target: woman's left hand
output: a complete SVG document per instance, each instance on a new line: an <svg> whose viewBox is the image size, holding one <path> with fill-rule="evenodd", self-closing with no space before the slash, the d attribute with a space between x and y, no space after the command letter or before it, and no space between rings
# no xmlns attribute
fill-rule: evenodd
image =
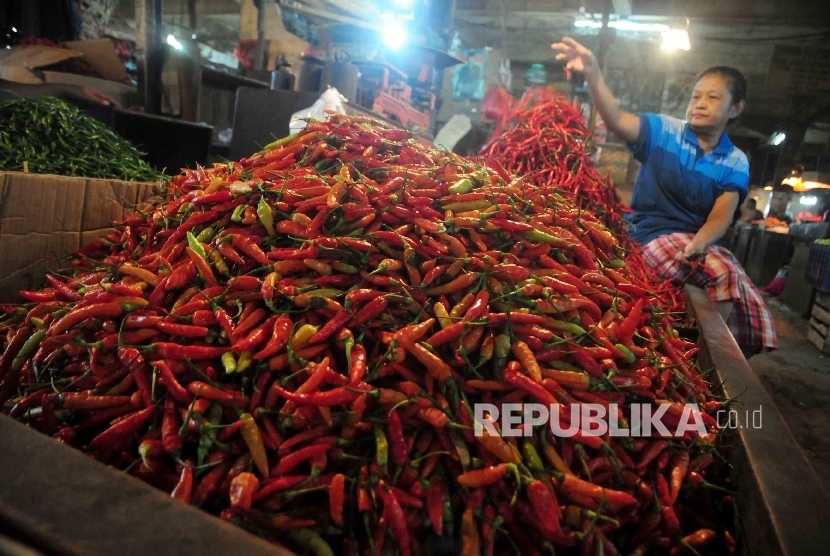
<svg viewBox="0 0 830 556"><path fill-rule="evenodd" d="M679 251L675 258L680 262L689 262L694 259L706 254L707 250L707 246L699 244L696 240L696 238L692 238L681 253Z"/></svg>

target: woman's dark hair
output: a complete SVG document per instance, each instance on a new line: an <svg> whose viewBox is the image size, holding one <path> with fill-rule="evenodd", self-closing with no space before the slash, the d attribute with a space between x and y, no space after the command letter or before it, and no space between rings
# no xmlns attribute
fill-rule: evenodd
<svg viewBox="0 0 830 556"><path fill-rule="evenodd" d="M726 66L713 66L699 73L695 78L694 82L696 83L706 75L715 74L722 76L727 82L733 106L746 99L747 87L747 81L744 75L738 70L732 67ZM738 118L733 118L729 120L728 124L734 123Z"/></svg>

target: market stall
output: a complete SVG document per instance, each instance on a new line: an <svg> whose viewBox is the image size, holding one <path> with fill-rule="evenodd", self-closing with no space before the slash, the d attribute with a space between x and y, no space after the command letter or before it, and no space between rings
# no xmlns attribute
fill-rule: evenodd
<svg viewBox="0 0 830 556"><path fill-rule="evenodd" d="M81 553L185 555L220 551L251 554L289 554L198 510L179 504L146 484L101 465L4 417L0 417L0 430L8 448L0 453L3 468L18 470L0 484L0 522L6 535L41 553ZM763 430L754 427L751 414L738 410L731 453L742 542L746 542L746 554L818 554L827 543L827 498L820 490L811 487L816 483L815 472L800 454L800 449L765 391L732 341L719 316L701 291L690 289L687 293L699 330L700 358L716 369L718 380L734 392L743 392L745 408L765 408ZM19 460L50 462L21 468ZM55 493L61 493L62 505L53 504ZM796 456L781 459L784 450ZM107 493L105 504L96 493Z"/></svg>
<svg viewBox="0 0 830 556"><path fill-rule="evenodd" d="M114 61L110 37L83 52L91 60L104 50L120 76L136 60L141 107L77 107L49 97L0 102L0 434L7 444L0 454L0 554L272 554L357 555L612 554L653 555L818 554L830 543L830 500L821 474L743 354L756 353L741 331L758 332L758 314L735 327L692 281L714 279L705 252L676 253L684 274L668 278L639 241L629 201L638 170L631 153L645 146L644 136L606 133L590 72L572 71L574 45L548 52L550 28L572 27L603 74L624 112L662 112L688 128L681 137L703 141L687 171L722 162L725 143L682 120L698 64L669 53L689 49L689 32L660 10L609 2L598 15L576 6L531 8L483 2L260 2L168 0L118 8L136 50ZM788 209L731 228L725 243L760 288L789 268L783 300L810 318L807 339L824 352L830 351L830 279L826 190L801 171ZM775 175L794 156L819 169L830 160L818 146L799 151L792 132L772 129L795 116L749 96L756 108L732 139L752 157L733 168L736 179L762 184L773 152ZM464 156L434 141L443 121L464 115L464 128L492 133L485 142L466 137ZM769 69L771 91L802 51L778 50L764 67L741 68L754 86ZM803 142L819 146L827 128L817 115ZM41 29L35 1L20 12L27 29ZM733 96L738 76L716 73L718 87ZM285 57L303 62L295 82ZM66 50L72 37L58 37L50 47ZM0 78L30 74L0 66Z"/></svg>

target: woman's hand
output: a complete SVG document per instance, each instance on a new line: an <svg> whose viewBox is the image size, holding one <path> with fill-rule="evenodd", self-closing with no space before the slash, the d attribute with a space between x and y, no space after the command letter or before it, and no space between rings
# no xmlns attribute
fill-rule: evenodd
<svg viewBox="0 0 830 556"><path fill-rule="evenodd" d="M113 98L101 90L92 87L84 86L67 86L70 87L66 90L66 94L82 101L91 102L107 106L119 107L118 102Z"/></svg>
<svg viewBox="0 0 830 556"><path fill-rule="evenodd" d="M676 259L680 262L688 262L697 256L705 255L709 246L715 243L723 236L730 224L739 202L739 193L735 191L725 191L716 200L714 206L710 212L706 222L688 243L682 253L678 253Z"/></svg>
<svg viewBox="0 0 830 556"><path fill-rule="evenodd" d="M678 252L675 258L678 262L687 263L694 259L706 254L708 246L697 241L697 236L691 239L682 252Z"/></svg>
<svg viewBox="0 0 830 556"><path fill-rule="evenodd" d="M562 51L556 55L556 60L567 60L566 67L574 71L587 74L597 72L598 70L597 60L592 51L582 45L570 37L564 37L561 42L555 43L551 45L552 50Z"/></svg>

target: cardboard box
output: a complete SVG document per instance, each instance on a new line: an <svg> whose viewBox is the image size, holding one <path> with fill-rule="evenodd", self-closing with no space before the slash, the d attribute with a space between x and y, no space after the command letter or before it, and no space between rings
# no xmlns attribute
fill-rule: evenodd
<svg viewBox="0 0 830 556"><path fill-rule="evenodd" d="M65 43L66 47L82 54L85 61L100 75L102 79L112 81L123 83L129 82L130 78L113 45L112 41L107 38L79 41L73 41Z"/></svg>
<svg viewBox="0 0 830 556"><path fill-rule="evenodd" d="M0 302L16 302L20 300L18 292L23 289L36 289L44 285L47 270L55 270L66 266L70 254L83 245L111 230L113 222L122 218L155 193L157 185L149 183L79 178L11 172L0 172Z"/></svg>
<svg viewBox="0 0 830 556"><path fill-rule="evenodd" d="M95 88L109 95L119 103L123 107L128 107L135 104L134 99L137 99L137 89L135 86L108 80L85 76L71 73L51 71L42 71L46 83L60 83Z"/></svg>

